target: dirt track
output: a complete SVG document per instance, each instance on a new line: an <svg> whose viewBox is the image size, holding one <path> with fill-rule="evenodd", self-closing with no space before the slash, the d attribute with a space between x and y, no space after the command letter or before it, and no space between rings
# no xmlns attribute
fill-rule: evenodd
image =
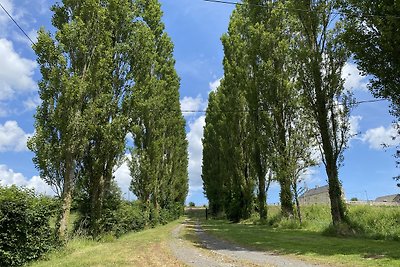
<svg viewBox="0 0 400 267"><path fill-rule="evenodd" d="M170 247L172 251L178 259L189 266L203 267L220 266L291 266L300 267L323 266L321 265L317 265L275 254L266 252L253 250L236 245L214 237L204 232L199 223L193 220L187 220L172 231L172 239L170 242ZM194 231L195 235L196 241L191 241L184 238L182 234L184 228L189 231Z"/></svg>

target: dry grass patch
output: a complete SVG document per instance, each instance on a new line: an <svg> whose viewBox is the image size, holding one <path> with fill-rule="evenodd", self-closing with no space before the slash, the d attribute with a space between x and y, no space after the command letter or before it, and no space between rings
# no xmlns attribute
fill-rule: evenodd
<svg viewBox="0 0 400 267"><path fill-rule="evenodd" d="M31 264L30 267L53 267L60 266L75 267L96 266L96 267L121 266L186 266L177 261L168 248L168 241L171 237L170 232L182 221L176 221L169 224L140 232L127 234L119 239L106 241L101 243L85 239L73 239L64 249L48 254L46 259Z"/></svg>

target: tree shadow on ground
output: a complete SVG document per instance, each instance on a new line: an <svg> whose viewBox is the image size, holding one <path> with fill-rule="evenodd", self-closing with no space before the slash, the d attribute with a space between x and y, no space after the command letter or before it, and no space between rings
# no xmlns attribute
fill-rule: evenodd
<svg viewBox="0 0 400 267"><path fill-rule="evenodd" d="M386 261L394 261L400 266L400 241L376 240L363 238L349 237L337 237L325 236L318 232L314 232L300 229L278 229L263 225L255 225L230 223L225 220L205 220L205 209L187 210L187 214L191 220L187 222L187 226L190 232L198 230L196 226L196 221L200 220L204 230L213 236L229 241L234 244L225 249L224 246L211 246L212 249L219 250L217 249L241 250L245 249L266 251L272 254L286 255L284 254L305 255L336 256L355 256L361 259L371 260L376 263ZM199 241L197 245L204 248L204 245ZM241 247L245 244L245 248Z"/></svg>

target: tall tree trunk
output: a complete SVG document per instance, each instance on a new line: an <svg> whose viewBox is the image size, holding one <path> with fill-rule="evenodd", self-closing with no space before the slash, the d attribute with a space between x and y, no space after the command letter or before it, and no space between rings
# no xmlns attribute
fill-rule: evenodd
<svg viewBox="0 0 400 267"><path fill-rule="evenodd" d="M255 160L256 165L258 180L258 187L259 191L258 193L259 211L259 215L261 220L263 220L267 219L266 204L266 192L265 173L262 166L262 165L260 153L260 149L258 144L256 144L255 152L256 162Z"/></svg>
<svg viewBox="0 0 400 267"><path fill-rule="evenodd" d="M341 223L345 221L345 205L342 198L342 193L340 183L338 177L338 172L336 164L332 164L333 162L330 164L326 166L328 167L326 167L328 175L329 193L331 205L331 212L333 224L336 225Z"/></svg>
<svg viewBox="0 0 400 267"><path fill-rule="evenodd" d="M295 181L298 179L294 179L294 181L292 185L294 196L296 206L297 214L300 224L302 224L302 220L300 206L298 196L297 182Z"/></svg>
<svg viewBox="0 0 400 267"><path fill-rule="evenodd" d="M320 129L325 160L325 167L328 178L329 192L331 207L332 222L335 225L339 224L345 221L345 205L342 200L341 195L342 195L340 183L338 177L338 173L337 160L334 154L333 148L331 142L328 125L327 119L328 115L326 109L320 111L319 121L319 125Z"/></svg>
<svg viewBox="0 0 400 267"><path fill-rule="evenodd" d="M286 178L288 177L280 177L279 181L281 189L280 192L281 212L284 217L292 217L294 214L292 198L292 195L290 181Z"/></svg>
<svg viewBox="0 0 400 267"><path fill-rule="evenodd" d="M99 228L101 227L100 222L101 218L102 210L104 195L104 176L100 174L100 177L96 179L92 177L93 181L91 191L91 200L90 221L90 228L92 235L96 237L100 234L101 229Z"/></svg>
<svg viewBox="0 0 400 267"><path fill-rule="evenodd" d="M279 150L278 154L279 156L278 162L277 177L281 188L280 192L281 212L284 217L293 217L294 213L293 206L293 197L291 189L291 184L290 177L288 174L287 153L287 146L285 121L284 116L285 118L283 107L280 107L280 111L275 114L276 117L277 127L279 138L278 148Z"/></svg>
<svg viewBox="0 0 400 267"><path fill-rule="evenodd" d="M74 163L73 159L71 155L67 155L65 165L65 169L63 189L62 198L62 204L61 211L57 225L57 235L60 241L65 242L67 239L67 228L70 215L70 211L72 202L72 196L74 176Z"/></svg>
<svg viewBox="0 0 400 267"><path fill-rule="evenodd" d="M327 103L326 96L322 89L322 76L319 64L314 64L314 69L313 69L316 92L316 108L317 120L321 136L325 162L325 167L328 178L329 192L331 207L331 211L332 221L335 226L345 221L345 205L341 198L342 193L338 176L337 158L332 143L334 138L330 132L328 111L326 107ZM335 114L331 114L331 116L335 116ZM316 62L320 62L317 59Z"/></svg>

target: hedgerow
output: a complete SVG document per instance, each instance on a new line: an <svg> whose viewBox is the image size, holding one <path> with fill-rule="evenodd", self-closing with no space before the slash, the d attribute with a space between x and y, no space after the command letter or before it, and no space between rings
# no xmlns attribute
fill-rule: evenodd
<svg viewBox="0 0 400 267"><path fill-rule="evenodd" d="M53 247L55 243L49 222L54 210L54 202L49 197L39 196L35 195L34 191L29 189L19 188L15 186L5 187L0 187L0 266L20 266L29 261L38 258Z"/></svg>

